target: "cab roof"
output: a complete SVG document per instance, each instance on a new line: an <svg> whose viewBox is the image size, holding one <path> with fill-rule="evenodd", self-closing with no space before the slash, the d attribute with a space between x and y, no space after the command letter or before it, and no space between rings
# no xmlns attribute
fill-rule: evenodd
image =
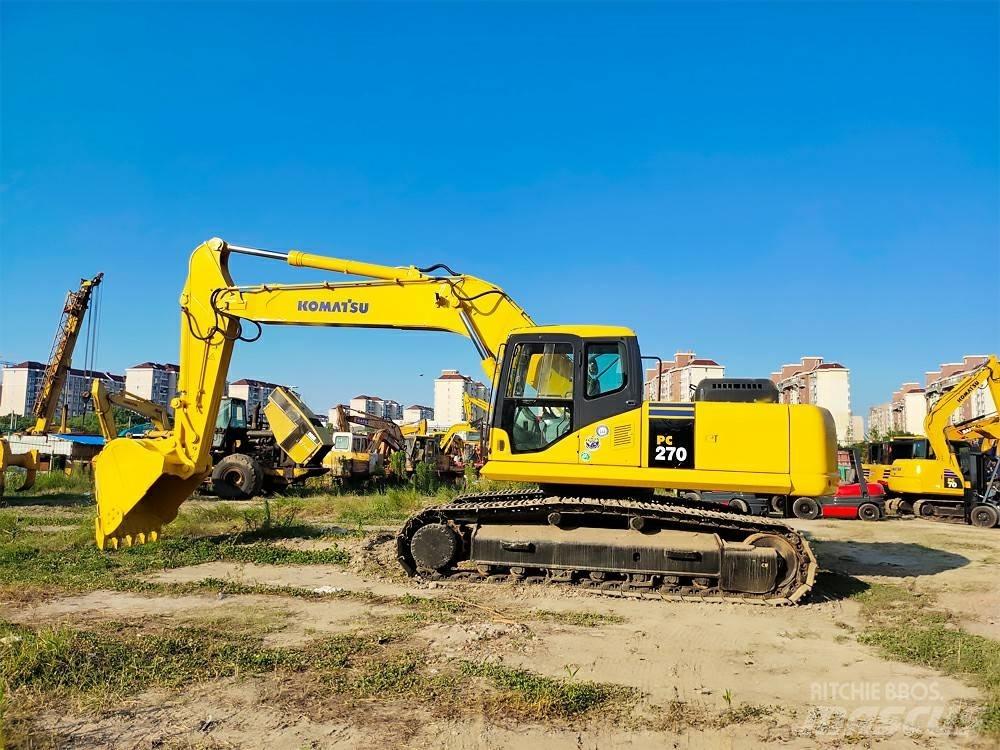
<svg viewBox="0 0 1000 750"><path fill-rule="evenodd" d="M584 338L611 338L636 337L636 333L632 329L622 326L600 325L579 325L568 324L564 325L555 325L535 326L516 329L511 333L554 334L567 334L574 335Z"/></svg>

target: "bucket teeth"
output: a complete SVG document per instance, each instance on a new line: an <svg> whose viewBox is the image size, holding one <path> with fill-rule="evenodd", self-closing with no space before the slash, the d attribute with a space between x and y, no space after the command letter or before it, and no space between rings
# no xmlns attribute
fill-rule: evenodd
<svg viewBox="0 0 1000 750"><path fill-rule="evenodd" d="M99 534L99 546L103 549L107 549L116 550L141 545L158 541L160 537L160 528L153 528L140 531L134 531L131 533L124 533L104 536Z"/></svg>

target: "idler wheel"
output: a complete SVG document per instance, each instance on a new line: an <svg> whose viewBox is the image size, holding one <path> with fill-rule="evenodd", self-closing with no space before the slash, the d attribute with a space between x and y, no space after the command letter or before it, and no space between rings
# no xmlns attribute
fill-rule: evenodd
<svg viewBox="0 0 1000 750"><path fill-rule="evenodd" d="M768 547L776 550L784 565L784 576L780 581L776 581L776 587L782 587L790 583L794 580L797 570L797 555L794 547L785 539L779 535L768 533L756 533L746 538L745 543L756 547Z"/></svg>
<svg viewBox="0 0 1000 750"><path fill-rule="evenodd" d="M460 547L460 539L453 529L445 524L436 523L423 526L415 532L410 543L411 553L419 569L428 570L443 571L453 564L457 558Z"/></svg>

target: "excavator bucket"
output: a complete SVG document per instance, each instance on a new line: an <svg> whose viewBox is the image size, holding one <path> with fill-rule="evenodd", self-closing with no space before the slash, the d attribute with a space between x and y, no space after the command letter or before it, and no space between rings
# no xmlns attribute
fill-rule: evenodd
<svg viewBox="0 0 1000 750"><path fill-rule="evenodd" d="M21 484L13 491L24 491L30 489L34 484L36 477L39 461L39 451L31 450L24 453L13 453L7 441L0 438L0 497L4 495L7 469L16 467L24 469L25 477Z"/></svg>
<svg viewBox="0 0 1000 750"><path fill-rule="evenodd" d="M158 538L161 527L174 519L181 503L188 499L202 481L204 475L199 473L186 477L182 476L183 468L175 465L160 448L164 441L149 439L116 439L109 442L93 461L98 512L95 522L96 541L100 548L115 548L154 541Z"/></svg>

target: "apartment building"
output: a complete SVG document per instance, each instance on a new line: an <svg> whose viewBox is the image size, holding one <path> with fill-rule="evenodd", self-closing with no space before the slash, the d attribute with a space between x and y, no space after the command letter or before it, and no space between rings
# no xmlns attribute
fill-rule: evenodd
<svg viewBox="0 0 1000 750"><path fill-rule="evenodd" d="M361 394L350 399L349 404L350 409L354 411L380 417L384 416L384 400L379 397Z"/></svg>
<svg viewBox="0 0 1000 750"><path fill-rule="evenodd" d="M892 402L877 405L869 408L868 417L868 428L866 436L870 438L877 436L884 436L893 429L892 412Z"/></svg>
<svg viewBox="0 0 1000 750"><path fill-rule="evenodd" d="M173 410L170 403L177 391L177 378L179 371L179 365L168 363L144 362L126 369L125 378L125 390L133 394L154 402L163 406L172 414Z"/></svg>
<svg viewBox="0 0 1000 750"><path fill-rule="evenodd" d="M404 423L413 423L425 419L430 420L434 420L434 412L433 408L426 406L415 404L406 407L403 412L403 419Z"/></svg>
<svg viewBox="0 0 1000 750"><path fill-rule="evenodd" d="M403 421L404 415L404 409L400 402L391 399L382 401L383 407L383 417L398 422Z"/></svg>
<svg viewBox="0 0 1000 750"><path fill-rule="evenodd" d="M985 355L965 355L960 363L943 363L938 370L925 373L925 390L928 410L939 399L973 371L983 365L989 358ZM984 383L950 418L951 423L959 423L991 414L997 411L999 405L994 404L988 388Z"/></svg>
<svg viewBox="0 0 1000 750"><path fill-rule="evenodd" d="M665 360L660 364L646 371L644 390L644 399L650 401L667 401L671 402L692 401L694 390L702 379L725 377L725 367L712 359L698 358L694 352L677 352L671 360Z"/></svg>
<svg viewBox="0 0 1000 750"><path fill-rule="evenodd" d="M28 360L20 363L4 366L2 374L2 390L0 390L0 416L22 416L32 414L43 381L46 365L40 362ZM109 392L117 392L123 389L126 380L123 376L102 371L87 371L70 368L58 403L55 417L57 422L61 417L63 406L68 406L69 417L77 417L92 411L92 407L84 398L84 394L89 394L93 379L100 378Z"/></svg>
<svg viewBox="0 0 1000 750"><path fill-rule="evenodd" d="M463 395L467 393L471 396L488 401L490 397L489 388L484 384L460 373L458 370L444 370L434 383L434 404L433 413L435 423L440 426L448 426L465 421ZM486 415L476 408L474 418L477 419Z"/></svg>
<svg viewBox="0 0 1000 750"><path fill-rule="evenodd" d="M924 435L923 423L927 412L927 404L925 396L925 389L915 382L904 383L893 393L890 402L872 407L869 411L869 435L885 435L891 432L904 433L914 435Z"/></svg>
<svg viewBox="0 0 1000 750"><path fill-rule="evenodd" d="M794 404L813 404L827 409L834 419L838 440L842 443L861 440L864 434L863 417L851 415L850 370L838 362L825 362L823 357L810 356L801 358L799 363L785 364L770 376L778 389L781 403Z"/></svg>

